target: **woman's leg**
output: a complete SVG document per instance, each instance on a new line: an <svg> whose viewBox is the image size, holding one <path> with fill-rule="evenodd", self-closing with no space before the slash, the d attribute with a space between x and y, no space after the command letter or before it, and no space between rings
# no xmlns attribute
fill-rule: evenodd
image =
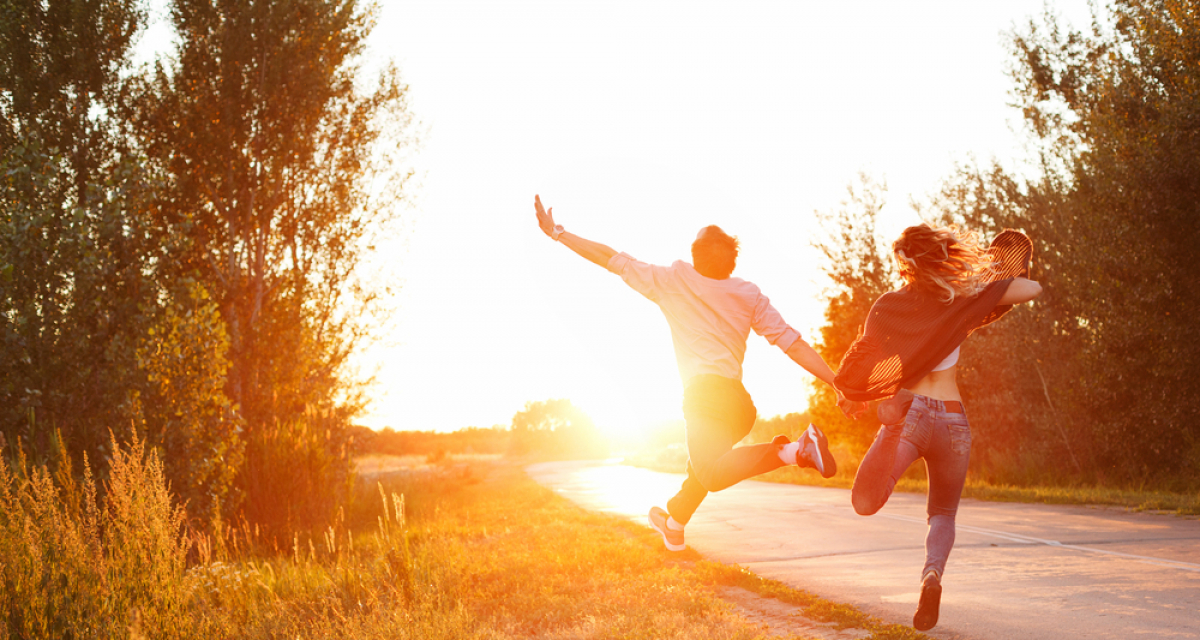
<svg viewBox="0 0 1200 640"><path fill-rule="evenodd" d="M852 489L852 504L859 515L873 515L887 502L896 479L889 477L896 465L897 447L905 430L911 431L919 420L922 404L910 391L902 390L897 395L881 404L878 411L882 424L875 440L859 467Z"/></svg>
<svg viewBox="0 0 1200 640"><path fill-rule="evenodd" d="M881 427L880 433L859 468L852 491L852 504L859 515L872 515L884 506L890 497L896 483L910 465L921 455L916 445L911 441L903 437L903 424L894 434L884 432L893 428L887 426ZM896 438L895 443L881 442L884 438ZM883 472L883 464L889 464L890 468ZM886 454L890 448L890 459Z"/></svg>
<svg viewBox="0 0 1200 640"><path fill-rule="evenodd" d="M895 483L889 476L894 466L898 445L901 439L903 425L882 425L875 440L860 464L852 488L851 498L854 509L860 515L873 515L885 504Z"/></svg>
<svg viewBox="0 0 1200 640"><path fill-rule="evenodd" d="M913 622L914 628L924 631L936 626L939 616L942 579L948 557L955 540L955 519L969 463L970 433L966 415L961 413L945 413L940 403L930 418L932 426L930 444L925 453L929 482L927 510L929 526L926 539L926 562L922 572L921 591Z"/></svg>
<svg viewBox="0 0 1200 640"><path fill-rule="evenodd" d="M929 490L927 508L929 527L926 540L926 563L922 573L923 578L932 572L941 578L955 540L955 519L969 465L970 435L969 425L965 414L939 414L934 417L934 426L930 446L925 456L929 479Z"/></svg>

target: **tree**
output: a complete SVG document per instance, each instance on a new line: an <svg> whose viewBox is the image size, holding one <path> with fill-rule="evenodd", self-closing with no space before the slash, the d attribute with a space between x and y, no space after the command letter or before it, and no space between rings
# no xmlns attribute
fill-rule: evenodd
<svg viewBox="0 0 1200 640"><path fill-rule="evenodd" d="M138 365L147 375L145 403L139 402L151 441L162 447L166 477L178 499L186 505L190 516L207 524L239 506L239 496L233 485L244 459L244 442L241 436L241 422L224 392L228 367L228 340L223 323L206 290L196 282L180 282L179 290L137 349Z"/></svg>
<svg viewBox="0 0 1200 640"><path fill-rule="evenodd" d="M385 69L370 92L361 92L360 54L374 21L372 10L354 1L300 0L277 2L175 0L170 17L181 39L177 53L140 87L136 126L150 156L172 179L156 211L158 225L175 230L188 240L172 263L172 279L195 277L212 295L228 328L230 366L226 391L246 421L248 475L241 477L249 517L287 532L297 511L281 502L280 496L313 497L312 492L286 483L297 474L283 452L293 445L312 457L311 472L321 476L303 480L318 492L344 486L350 466L346 427L362 406L357 386L345 371L347 360L367 334L377 291L362 285L357 268L375 233L393 220L406 178L393 156L407 148L406 89L393 68Z"/></svg>
<svg viewBox="0 0 1200 640"><path fill-rule="evenodd" d="M145 213L159 179L129 145L119 120L109 116L123 108L129 44L143 16L133 1L68 0L63 2L5 2L0 21L0 312L0 430L10 438L22 437L37 451L45 452L49 433L60 431L75 451L91 452L93 460L102 460L108 429L127 423L127 392L139 382L133 349L147 326L159 293L154 282L154 264L161 260L160 245Z"/></svg>
<svg viewBox="0 0 1200 640"><path fill-rule="evenodd" d="M567 457L596 458L606 456L609 452L607 446L600 437L591 418L566 399L553 399L545 401L527 402L524 409L514 415L511 426L513 452L521 454L534 452Z"/></svg>
<svg viewBox="0 0 1200 640"><path fill-rule="evenodd" d="M832 284L824 293L826 303L825 324L820 330L820 341L813 346L824 360L836 368L843 355L860 334L872 305L879 296L893 289L898 282L898 275L888 251L880 246L876 231L877 218L885 203L886 186L865 175L859 175L858 184L848 187L848 198L837 211L817 214L826 235L813 243L827 258L822 268ZM813 421L838 439L851 442L855 447L865 451L879 425L871 411L866 418L857 422L847 419L836 405L836 393L828 385L814 382L809 411Z"/></svg>
<svg viewBox="0 0 1200 640"><path fill-rule="evenodd" d="M75 204L84 206L94 185L103 181L105 171L123 151L127 151L120 136L113 133L120 121L106 116L122 107L124 98L120 74L129 68L128 53L134 35L146 16L136 0L57 0L38 2L5 0L0 12L0 148L7 150L32 146L50 154L69 167L72 175L62 185Z"/></svg>
<svg viewBox="0 0 1200 640"><path fill-rule="evenodd" d="M1000 482L1078 482L1193 490L1200 475L1200 426L1196 419L1200 382L1192 373L1200 362L1200 344L1192 336L1200 295L1194 286L1193 261L1200 247L1200 2L1168 0L1120 0L1094 7L1090 32L1063 29L1051 12L1010 34L1015 101L1025 117L1036 164L1027 177L996 166L961 166L929 204L931 219L960 222L989 234L1006 227L1024 229L1035 242L1035 275L1046 291L1030 308L1018 309L1003 322L979 332L964 346L963 387L972 415L978 453L972 468Z"/></svg>
<svg viewBox="0 0 1200 640"><path fill-rule="evenodd" d="M1017 96L1031 126L1052 159L1042 180L1024 189L1030 195L1045 191L1056 205L1045 217L1058 243L1046 255L1064 281L1056 303L1060 323L1078 326L1065 335L1080 376L1065 380L1071 414L1083 417L1096 480L1133 484L1150 483L1177 488L1194 487L1200 466L1200 427L1195 420L1200 383L1191 373L1200 362L1200 345L1193 339L1194 314L1200 310L1200 292L1189 284L1195 280L1190 262L1200 253L1200 92L1200 2L1119 1L1096 9L1091 34L1062 30L1051 14L1012 36ZM1023 212L1030 219L1041 211L1026 206Z"/></svg>

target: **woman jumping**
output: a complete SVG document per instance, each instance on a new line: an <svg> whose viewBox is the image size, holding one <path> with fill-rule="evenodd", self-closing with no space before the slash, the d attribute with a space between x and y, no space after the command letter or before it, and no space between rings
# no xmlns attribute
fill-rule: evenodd
<svg viewBox="0 0 1200 640"><path fill-rule="evenodd" d="M926 558L921 581L921 594L912 625L919 630L929 630L937 624L943 571L955 537L955 518L968 468L971 435L967 416L955 378L960 344L976 329L997 320L1016 304L1032 301L1043 291L1038 283L1027 278L1033 245L1025 235L1009 229L1000 234L987 250L980 245L978 233L924 224L907 228L892 247L906 286L881 296L872 307L863 333L844 356L834 383L847 399L841 408L856 416L866 409L862 401L888 398L876 409L882 426L857 472L852 491L852 504L859 515L873 515L887 502L898 479L917 458L924 458L928 477Z"/></svg>

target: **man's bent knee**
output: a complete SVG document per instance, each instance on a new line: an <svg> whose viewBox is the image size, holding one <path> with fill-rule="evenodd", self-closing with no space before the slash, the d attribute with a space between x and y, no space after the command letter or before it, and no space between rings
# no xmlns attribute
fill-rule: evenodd
<svg viewBox="0 0 1200 640"><path fill-rule="evenodd" d="M716 474L710 473L705 473L701 474L697 474L696 479L707 492L717 492L729 487L729 484L718 482L715 477Z"/></svg>

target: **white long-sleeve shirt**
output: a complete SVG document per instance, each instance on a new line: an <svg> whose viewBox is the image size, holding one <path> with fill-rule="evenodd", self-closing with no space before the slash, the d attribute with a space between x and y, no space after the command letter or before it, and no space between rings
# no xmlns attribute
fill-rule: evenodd
<svg viewBox="0 0 1200 640"><path fill-rule="evenodd" d="M668 267L643 263L624 253L618 253L608 261L608 270L622 277L625 283L659 306L670 328L679 371L685 386L696 375L713 374L737 380L742 379L742 367L748 336L751 329L786 352L801 335L788 325L757 286L740 278L712 279L699 274L691 264L678 260Z"/></svg>

